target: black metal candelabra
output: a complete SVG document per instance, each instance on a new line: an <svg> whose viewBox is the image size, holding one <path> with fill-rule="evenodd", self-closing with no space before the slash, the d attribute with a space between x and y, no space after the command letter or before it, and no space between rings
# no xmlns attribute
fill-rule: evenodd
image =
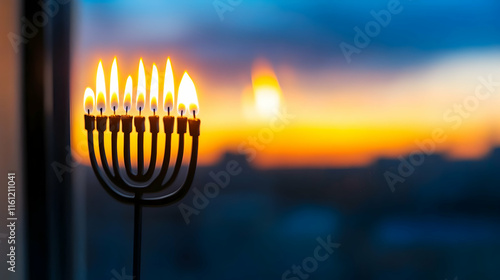
<svg viewBox="0 0 500 280"><path fill-rule="evenodd" d="M193 181L196 170L200 129L200 119L188 119L182 116L177 118L177 132L179 136L178 152L174 168L170 178L165 179L169 166L171 151L171 141L175 118L171 116L163 116L164 132L166 137L163 163L157 176L153 178L156 164L159 127L159 116L149 116L151 139L151 157L148 169L144 170L144 149L145 117L139 116L109 116L109 129L111 136L112 171L108 164L104 142L108 116L99 116L85 115L85 128L88 133L88 144L90 161L96 177L107 193L120 202L134 205L134 235L133 258L133 276L135 280L140 280L141 258L142 212L142 208L146 206L164 206L172 204L182 199L188 192ZM192 139L192 149L187 176L181 186L169 194L151 197L148 194L161 192L172 186L176 180L182 164L184 149L184 139L188 122L190 135ZM135 175L131 167L130 152L130 138L132 131L132 119L137 133L137 171ZM124 136L124 165L127 176L122 176L118 159L117 143L120 130L120 120L122 125L122 132ZM101 163L101 168L97 162L94 147L94 138L93 133L97 124L99 152Z"/></svg>

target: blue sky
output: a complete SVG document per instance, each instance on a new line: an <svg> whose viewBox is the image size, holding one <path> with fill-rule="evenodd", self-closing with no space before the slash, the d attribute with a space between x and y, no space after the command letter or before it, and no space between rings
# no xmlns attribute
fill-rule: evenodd
<svg viewBox="0 0 500 280"><path fill-rule="evenodd" d="M102 46L119 44L131 48L168 48L188 50L199 58L208 57L233 65L253 60L255 56L262 55L276 62L284 61L309 67L322 67L346 62L338 44L345 42L352 44L355 34L353 27L363 28L372 18L371 11L386 9L390 0L340 1L276 1L244 0L231 11L225 12L222 22L214 6L214 1L201 0L179 1L135 1L131 0L109 1L83 0L81 6L84 37L84 43L93 44L98 41ZM438 1L422 0L418 1L402 0L403 12L393 16L391 21L372 41L369 48L361 54L357 64L342 67L362 67L374 61L383 61L389 66L410 65L431 59L444 53L467 49L492 48L500 45L500 16L500 2L491 0Z"/></svg>

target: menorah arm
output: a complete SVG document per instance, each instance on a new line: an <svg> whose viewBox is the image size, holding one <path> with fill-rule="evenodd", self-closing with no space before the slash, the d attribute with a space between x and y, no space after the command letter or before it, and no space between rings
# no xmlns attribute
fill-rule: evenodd
<svg viewBox="0 0 500 280"><path fill-rule="evenodd" d="M165 153L164 158L163 165L158 176L150 186L145 189L145 192L156 192L161 191L171 186L176 179L179 173L182 164L184 148L184 139L185 133L179 134L179 139L177 157L173 172L167 182L163 183L168 170L171 152L171 137L166 137L165 149Z"/></svg>
<svg viewBox="0 0 500 280"><path fill-rule="evenodd" d="M115 177L121 179L121 176L119 170L119 165L117 149L117 143L118 133L116 132L112 132L112 158L113 170Z"/></svg>
<svg viewBox="0 0 500 280"><path fill-rule="evenodd" d="M126 173L129 178L133 181L139 182L142 181L143 175L142 175L144 167L143 143L144 138L144 134L139 132L137 138L137 174L133 174L131 166L130 145L130 133L124 133L124 160Z"/></svg>
<svg viewBox="0 0 500 280"><path fill-rule="evenodd" d="M192 137L192 151L188 171L187 177L185 181L180 188L173 192L169 194L160 197L154 198L143 198L141 202L146 206L160 206L172 204L181 200L188 192L192 184L196 170L198 153L199 139L198 135ZM168 187L168 184L161 187L164 188Z"/></svg>
<svg viewBox="0 0 500 280"><path fill-rule="evenodd" d="M106 182L102 173L98 166L95 154L94 147L93 131L89 129L88 134L88 143L89 155L92 167L95 174L98 180L103 187L107 193L117 200L124 203L132 204L136 201L133 195L125 194L119 191L110 183Z"/></svg>
<svg viewBox="0 0 500 280"><path fill-rule="evenodd" d="M136 192L139 190L144 188L144 186L138 186L124 181L120 173L120 167L118 159L117 143L118 133L119 132L115 131L113 132L112 133L112 158L114 177L112 180L114 184L118 186L122 189L128 192Z"/></svg>
<svg viewBox="0 0 500 280"><path fill-rule="evenodd" d="M116 132L112 132L112 159L114 171L114 174L111 173L107 160L106 152L105 148L104 139L105 135L104 131L98 131L99 141L99 147L101 162L102 167L106 175L112 183L119 187L125 191L130 192L135 192L139 189L145 188L143 186L139 186L132 184L126 182L121 178L119 170L118 158L116 150L117 148L117 137Z"/></svg>
<svg viewBox="0 0 500 280"><path fill-rule="evenodd" d="M144 165L144 156L143 149L144 133L138 133L137 144L137 174L133 174L131 166L130 145L130 133L124 133L124 160L126 173L130 180L137 182L144 182L150 179L154 172L154 166L152 166L150 162L150 167L147 174L148 178L143 175ZM157 139L153 136L152 144L152 148L151 161L153 161L153 157L156 162L156 153ZM153 154L153 150L155 151L154 156Z"/></svg>
<svg viewBox="0 0 500 280"><path fill-rule="evenodd" d="M141 181L148 181L153 176L155 169L156 165L157 153L157 149L158 133L152 133L151 136L152 137L151 142L151 148L150 161L148 169L146 173L142 176L141 177Z"/></svg>
<svg viewBox="0 0 500 280"><path fill-rule="evenodd" d="M99 153L100 151L101 164L106 176L115 184L119 182L115 179L115 175L111 173L107 160L107 158L105 148L104 135L104 131L98 131Z"/></svg>
<svg viewBox="0 0 500 280"><path fill-rule="evenodd" d="M144 133L145 129L143 116L134 118L137 134L137 174L133 174L130 162L130 140L131 124L128 128L129 123L127 123L127 128L124 127L124 144L123 149L125 168L128 177L133 181L143 183L152 178L156 167L156 162L158 147L158 134L159 130L158 117L156 116L149 117L151 133L151 158L150 158L148 170L144 174Z"/></svg>
<svg viewBox="0 0 500 280"><path fill-rule="evenodd" d="M146 174L144 175L138 174L136 175L132 174L130 166L130 134L126 133L124 135L124 157L125 167L128 177L129 181L140 183L144 183L150 179L154 173L155 165L156 167L157 141L157 133L152 133L152 137L151 158L150 165ZM119 166L117 152L117 137L116 133L112 133L112 146L113 170L115 174L117 180L123 181L119 170ZM127 189L127 191L137 191L132 189Z"/></svg>
<svg viewBox="0 0 500 280"><path fill-rule="evenodd" d="M144 132L137 132L137 177L138 179L142 176L144 168Z"/></svg>
<svg viewBox="0 0 500 280"><path fill-rule="evenodd" d="M137 180L137 175L133 173L131 169L130 144L130 133L124 133L124 161L126 173L129 178L133 180Z"/></svg>
<svg viewBox="0 0 500 280"><path fill-rule="evenodd" d="M158 180L160 186L162 182L167 173L169 166L171 154L171 142L172 134L170 133L166 133L165 145L163 161L162 167L158 176L155 180L155 184ZM180 144L181 140L179 140Z"/></svg>

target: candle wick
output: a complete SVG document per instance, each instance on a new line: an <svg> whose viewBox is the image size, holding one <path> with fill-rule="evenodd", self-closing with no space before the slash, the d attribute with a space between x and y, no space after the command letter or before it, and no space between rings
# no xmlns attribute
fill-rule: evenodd
<svg viewBox="0 0 500 280"><path fill-rule="evenodd" d="M153 112L155 116L155 113L156 109L153 109Z"/></svg>
<svg viewBox="0 0 500 280"><path fill-rule="evenodd" d="M193 118L196 119L196 112L197 111L193 110Z"/></svg>
<svg viewBox="0 0 500 280"><path fill-rule="evenodd" d="M170 107L167 107L168 116L170 116Z"/></svg>
<svg viewBox="0 0 500 280"><path fill-rule="evenodd" d="M183 117L183 110L181 110L181 117Z"/></svg>
<svg viewBox="0 0 500 280"><path fill-rule="evenodd" d="M88 111L88 115L90 115L90 109L86 110Z"/></svg>
<svg viewBox="0 0 500 280"><path fill-rule="evenodd" d="M100 108L100 113L102 117L103 108Z"/></svg>
<svg viewBox="0 0 500 280"><path fill-rule="evenodd" d="M113 106L114 115L116 115L116 106Z"/></svg>
<svg viewBox="0 0 500 280"><path fill-rule="evenodd" d="M126 106L126 116L128 113L128 106Z"/></svg>
<svg viewBox="0 0 500 280"><path fill-rule="evenodd" d="M142 107L139 107L139 115L141 116Z"/></svg>

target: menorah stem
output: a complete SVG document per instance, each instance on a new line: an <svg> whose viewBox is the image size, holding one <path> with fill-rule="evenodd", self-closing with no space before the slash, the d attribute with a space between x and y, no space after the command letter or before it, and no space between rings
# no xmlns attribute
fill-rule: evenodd
<svg viewBox="0 0 500 280"><path fill-rule="evenodd" d="M137 134L138 134L137 147L138 162L137 165L138 165L137 170L137 176L141 177L145 174L143 173L144 169L144 142L145 122L145 118L140 116L136 116L135 118L134 116L134 122Z"/></svg>
<svg viewBox="0 0 500 280"><path fill-rule="evenodd" d="M137 174L138 176L142 176L144 171L144 133L138 133L137 151L138 155L138 161Z"/></svg>
<svg viewBox="0 0 500 280"><path fill-rule="evenodd" d="M134 280L140 280L141 262L141 250L142 228L142 206L140 203L140 199L141 195L137 193L136 201L134 205L134 236L133 259L133 274Z"/></svg>

